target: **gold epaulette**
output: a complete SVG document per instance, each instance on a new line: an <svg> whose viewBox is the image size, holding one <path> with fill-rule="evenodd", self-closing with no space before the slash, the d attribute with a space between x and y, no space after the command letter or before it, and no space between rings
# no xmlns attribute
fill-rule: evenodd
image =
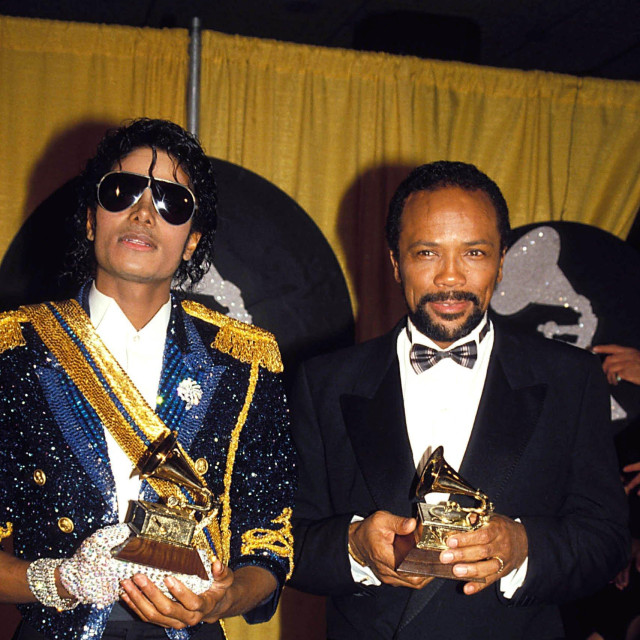
<svg viewBox="0 0 640 640"><path fill-rule="evenodd" d="M242 322L210 309L194 301L186 300L181 303L183 308L188 314L219 327L215 340L211 346L220 351L234 357L243 362L250 364L256 362L270 371L276 373L281 373L283 369L282 361L277 343L273 334L260 328Z"/></svg>
<svg viewBox="0 0 640 640"><path fill-rule="evenodd" d="M0 313L0 353L13 348L26 345L22 332L20 323L29 321L27 317L21 310Z"/></svg>

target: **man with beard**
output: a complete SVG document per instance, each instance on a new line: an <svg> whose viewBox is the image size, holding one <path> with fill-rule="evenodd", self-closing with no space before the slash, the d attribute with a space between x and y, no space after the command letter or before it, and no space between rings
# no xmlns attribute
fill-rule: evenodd
<svg viewBox="0 0 640 640"><path fill-rule="evenodd" d="M597 359L587 352L533 335L521 335L499 325L486 313L495 285L500 280L509 230L508 207L497 185L472 165L456 162L438 162L418 167L402 182L391 202L386 226L391 262L408 307L408 316L392 332L364 344L311 361L302 367L292 401L293 433L299 456L299 487L294 514L295 564L292 585L328 597L328 637L335 639L376 639L559 638L564 634L556 605L599 589L625 564L628 546L625 505L610 437L608 391ZM424 460L441 445L447 462L475 487L481 487L496 507L487 525L450 536L438 559L449 566L458 580L435 579L397 572L393 543L397 536L412 533L416 527L412 499Z"/></svg>

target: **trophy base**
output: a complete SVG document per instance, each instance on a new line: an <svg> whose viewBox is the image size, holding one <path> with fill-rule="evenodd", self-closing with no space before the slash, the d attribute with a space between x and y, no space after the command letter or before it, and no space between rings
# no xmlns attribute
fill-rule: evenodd
<svg viewBox="0 0 640 640"><path fill-rule="evenodd" d="M439 557L442 550L438 549L422 549L417 547L415 534L396 536L394 542L395 570L400 574L411 575L423 577L429 576L469 582L476 582L485 583L485 578L460 577L453 574L453 564L444 564L439 561Z"/></svg>
<svg viewBox="0 0 640 640"><path fill-rule="evenodd" d="M188 548L153 540L140 536L133 536L122 545L112 550L114 557L118 559L163 570L172 573L195 575L204 580L208 581L209 577L198 552L195 548Z"/></svg>

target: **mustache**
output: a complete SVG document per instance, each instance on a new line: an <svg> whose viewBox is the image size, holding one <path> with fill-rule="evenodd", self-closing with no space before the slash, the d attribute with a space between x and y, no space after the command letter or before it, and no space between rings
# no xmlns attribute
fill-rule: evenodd
<svg viewBox="0 0 640 640"><path fill-rule="evenodd" d="M476 306L480 306L480 301L478 297L471 292L465 291L442 291L440 292L424 294L419 301L419 306L423 306L429 302L442 302L465 301L465 300L473 302Z"/></svg>

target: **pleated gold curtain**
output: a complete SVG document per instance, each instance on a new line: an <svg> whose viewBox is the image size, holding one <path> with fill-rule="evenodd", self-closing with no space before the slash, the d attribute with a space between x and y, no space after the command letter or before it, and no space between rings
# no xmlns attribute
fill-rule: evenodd
<svg viewBox="0 0 640 640"><path fill-rule="evenodd" d="M463 64L305 46L204 32L202 42L202 91L200 136L208 154L245 166L276 184L300 203L325 234L343 267L358 314L359 337L368 337L389 326L397 317L396 288L390 277L382 230L386 205L394 188L412 166L439 158L471 161L499 182L510 206L513 226L552 219L580 220L625 238L640 204L640 84L590 79L545 73L495 69ZM0 256L4 253L25 218L40 201L77 172L106 127L137 116L165 117L185 125L188 34L183 30L157 30L0 17L0 143Z"/></svg>
<svg viewBox="0 0 640 640"><path fill-rule="evenodd" d="M640 85L533 72L525 72L370 53L308 47L206 33L203 40L202 137L210 152L265 175L295 198L309 212L330 241L346 273L358 312L359 337L369 337L391 326L400 312L393 283L382 233L387 204L396 185L414 165L440 159L472 161L497 181L510 204L513 226L552 219L574 220L598 226L625 238L640 203L640 153Z"/></svg>

